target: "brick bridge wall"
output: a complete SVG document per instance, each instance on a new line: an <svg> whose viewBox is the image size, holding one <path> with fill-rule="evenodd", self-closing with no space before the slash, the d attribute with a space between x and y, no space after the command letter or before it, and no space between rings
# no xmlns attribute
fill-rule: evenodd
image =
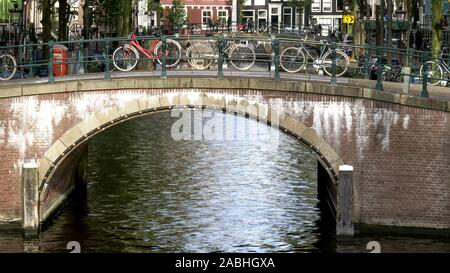
<svg viewBox="0 0 450 273"><path fill-rule="evenodd" d="M187 79L165 80L138 80L125 80L76 82L9 89L0 102L0 222L21 218L21 189L20 185L21 165L26 161L41 159L52 144L71 128L92 115L109 107L160 94L195 94L200 92L250 101L278 105L302 123L311 128L333 148L346 165L354 165L355 201L355 219L357 223L379 225L438 228L450 228L450 127L448 103L425 100L351 87L293 82L276 83L272 81L247 79L238 81L226 80ZM65 179L55 175L52 180L47 198L57 199L70 186ZM74 152L66 163L79 158ZM64 169L70 168L71 164L62 164Z"/></svg>

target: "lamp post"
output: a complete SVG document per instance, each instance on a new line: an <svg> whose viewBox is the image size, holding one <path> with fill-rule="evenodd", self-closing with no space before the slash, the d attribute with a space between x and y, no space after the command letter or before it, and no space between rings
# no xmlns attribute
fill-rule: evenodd
<svg viewBox="0 0 450 273"><path fill-rule="evenodd" d="M344 14L347 15L350 13L350 11L349 13L350 7L347 5L345 5L344 8ZM345 28L346 31L344 32L347 34L349 34L349 24L344 24L346 25Z"/></svg>

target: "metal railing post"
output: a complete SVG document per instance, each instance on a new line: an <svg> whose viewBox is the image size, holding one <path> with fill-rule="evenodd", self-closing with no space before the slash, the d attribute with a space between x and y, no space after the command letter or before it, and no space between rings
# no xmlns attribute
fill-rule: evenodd
<svg viewBox="0 0 450 273"><path fill-rule="evenodd" d="M378 46L376 50L377 60L377 78L376 89L377 91L381 91L383 90L382 79L381 80L382 76L381 61L382 54L381 56L381 48L379 47Z"/></svg>
<svg viewBox="0 0 450 273"><path fill-rule="evenodd" d="M79 56L79 60L81 63L79 68L78 69L77 74L85 74L85 70L84 53L84 38L82 37L80 41Z"/></svg>
<svg viewBox="0 0 450 273"><path fill-rule="evenodd" d="M104 43L105 41L105 66L104 79L106 80L110 80L111 78L110 67L109 52L109 44L110 42L109 37L106 37Z"/></svg>
<svg viewBox="0 0 450 273"><path fill-rule="evenodd" d="M403 87L402 85L403 93L405 94L409 94L410 85L411 79L411 50L412 49L408 48L406 53L407 55L407 62L408 66L403 67L402 71L401 72L403 75Z"/></svg>
<svg viewBox="0 0 450 273"><path fill-rule="evenodd" d="M167 79L167 75L166 58L167 38L165 35L163 35L161 41L162 41L161 52L162 55L161 60L161 78L166 79Z"/></svg>
<svg viewBox="0 0 450 273"><path fill-rule="evenodd" d="M220 79L224 79L223 67L224 59L224 49L225 41L223 37L219 37L218 50L219 48L218 65L218 78Z"/></svg>
<svg viewBox="0 0 450 273"><path fill-rule="evenodd" d="M422 86L421 97L423 97L428 98L429 96L427 88L428 82L428 68L427 64L428 60L428 54L429 53L425 52L423 54L423 63L422 82Z"/></svg>
<svg viewBox="0 0 450 273"><path fill-rule="evenodd" d="M272 42L272 61L274 72L274 79L277 81L281 80L280 79L279 67L280 57L280 47L279 40L277 39L273 39Z"/></svg>
<svg viewBox="0 0 450 273"><path fill-rule="evenodd" d="M370 66L369 62L371 47L370 49L370 45L366 45L365 55L364 60L364 78L366 79L370 79Z"/></svg>
<svg viewBox="0 0 450 273"><path fill-rule="evenodd" d="M54 83L54 78L53 67L54 63L53 58L53 53L54 43L51 39L48 43L49 50L49 54L48 71L48 82L50 83Z"/></svg>
<svg viewBox="0 0 450 273"><path fill-rule="evenodd" d="M331 84L337 84L336 69L337 69L336 64L336 50L337 46L335 42L333 42L331 46L332 50L332 62L331 66L332 66Z"/></svg>
<svg viewBox="0 0 450 273"><path fill-rule="evenodd" d="M33 77L35 72L34 61L34 52L32 47L30 46L28 46L28 60L30 67L29 77Z"/></svg>

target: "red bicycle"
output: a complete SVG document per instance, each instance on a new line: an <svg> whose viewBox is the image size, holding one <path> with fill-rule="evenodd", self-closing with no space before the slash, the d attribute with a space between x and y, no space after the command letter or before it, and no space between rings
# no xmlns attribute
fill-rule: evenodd
<svg viewBox="0 0 450 273"><path fill-rule="evenodd" d="M114 66L121 71L129 71L133 70L136 66L140 58L140 53L147 59L157 60L159 64L163 65L161 60L163 55L162 50L162 44L163 44L161 40L157 40L153 47L149 49L151 50L145 48L140 45L135 34L132 34L130 44L125 44L115 50L112 57ZM165 52L166 62L166 67L168 68L176 66L179 62L181 58L181 48L180 44L176 41L171 39L166 39L166 48Z"/></svg>

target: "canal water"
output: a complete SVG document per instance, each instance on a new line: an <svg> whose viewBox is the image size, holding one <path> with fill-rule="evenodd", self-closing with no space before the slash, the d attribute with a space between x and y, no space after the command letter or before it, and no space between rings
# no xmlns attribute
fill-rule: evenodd
<svg viewBox="0 0 450 273"><path fill-rule="evenodd" d="M89 146L87 177L87 185L75 193L72 201L40 236L39 240L24 241L19 233L0 231L0 252L70 252L66 248L68 241L78 241L82 252L370 252L365 248L369 241L379 241L382 252L450 252L450 240L440 239L398 237L359 237L343 242L336 242L334 224L326 217L317 198L317 161L307 148L294 139L268 126L249 119L218 113L210 114L225 125L223 134L207 135L198 134L203 129L207 133L205 119L191 114L191 126L175 127L180 118L171 116L170 112L155 114L130 121L107 130L94 138Z"/></svg>

